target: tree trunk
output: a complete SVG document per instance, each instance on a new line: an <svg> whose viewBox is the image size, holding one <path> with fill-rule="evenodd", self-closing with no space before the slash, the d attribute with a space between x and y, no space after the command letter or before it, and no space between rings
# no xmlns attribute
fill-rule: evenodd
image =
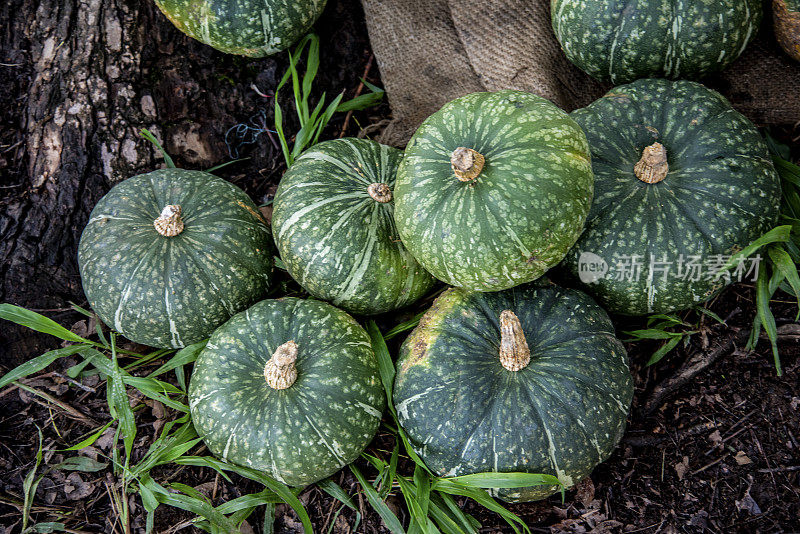
<svg viewBox="0 0 800 534"><path fill-rule="evenodd" d="M143 44L153 45L152 36L143 31L143 18L152 26L153 11L136 5L145 3L96 0L44 0L40 2L24 2L9 14L14 28L27 28L12 35L12 48L23 49L29 43L27 59L30 78L22 126L27 157L23 182L3 201L0 237L0 300L40 309L65 308L69 301L83 301L75 253L82 228L92 207L115 181L153 165L149 149L136 133L138 128L151 125L155 115L151 96L141 93L141 68ZM2 348L13 361L38 350L43 340L4 322Z"/></svg>

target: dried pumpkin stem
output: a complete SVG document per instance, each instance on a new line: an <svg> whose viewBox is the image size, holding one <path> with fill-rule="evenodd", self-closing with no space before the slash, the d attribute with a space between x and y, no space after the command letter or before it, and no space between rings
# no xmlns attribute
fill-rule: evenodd
<svg viewBox="0 0 800 534"><path fill-rule="evenodd" d="M387 184L383 183L376 182L369 185L367 189L368 193L372 199L380 203L389 203L392 199L392 195L391 188Z"/></svg>
<svg viewBox="0 0 800 534"><path fill-rule="evenodd" d="M655 184L665 179L669 169L667 159L667 152L663 145L657 142L643 149L642 157L634 167L634 171L637 177L642 181L649 184Z"/></svg>
<svg viewBox="0 0 800 534"><path fill-rule="evenodd" d="M293 340L280 345L275 351L270 359L266 364L264 368L264 376L269 386L274 389L279 390L286 389L293 385L298 376L295 364L297 358L298 348L297 344Z"/></svg>
<svg viewBox="0 0 800 534"><path fill-rule="evenodd" d="M509 371L518 371L525 368L529 364L531 357L530 350L528 345L519 319L513 311L509 310L503 310L500 315L500 324L501 336L499 356L501 364Z"/></svg>
<svg viewBox="0 0 800 534"><path fill-rule="evenodd" d="M153 225L160 235L167 237L172 237L181 233L185 227L181 217L182 211L180 205L168 205L163 208L159 217L153 221Z"/></svg>
<svg viewBox="0 0 800 534"><path fill-rule="evenodd" d="M450 159L452 169L459 181L466 182L471 182L479 176L485 164L485 157L478 152L472 149L464 147L458 147L452 153Z"/></svg>

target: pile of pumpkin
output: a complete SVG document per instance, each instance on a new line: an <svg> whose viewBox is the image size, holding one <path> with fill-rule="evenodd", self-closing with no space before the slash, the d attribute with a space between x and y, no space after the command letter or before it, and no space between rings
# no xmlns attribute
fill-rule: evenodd
<svg viewBox="0 0 800 534"><path fill-rule="evenodd" d="M625 315L685 309L718 294L726 278L659 275L581 277L582 254L590 253L616 265L624 258L710 258L736 252L776 224L781 189L764 142L755 127L716 93L694 82L650 78L619 86L589 106L569 115L541 97L519 91L468 94L447 104L419 127L404 152L372 141L346 138L318 143L299 157L279 182L271 229L251 199L235 185L203 172L167 168L124 180L96 205L80 242L79 261L86 296L99 317L131 340L156 347L178 348L211 337L195 364L189 392L193 422L211 451L227 461L263 470L289 485L303 485L322 479L354 460L374 437L386 402L369 336L349 314L372 315L405 308L432 291L437 279L451 286L438 297L400 349L392 402L415 450L432 471L444 477L486 471L551 473L569 488L609 456L622 435L634 392L625 351L604 308ZM621 14L612 1L553 0L554 29L570 59L595 76L620 82L648 76L698 76L732 62L759 26L760 1L694 2L682 19L672 2L629 2ZM286 270L314 299L285 298L262 300L271 284L274 240ZM544 498L556 487L501 489L498 496L510 501ZM593 296L539 279L554 266ZM716 31L694 29L699 16L715 20ZM614 43L594 25L605 19Z"/></svg>

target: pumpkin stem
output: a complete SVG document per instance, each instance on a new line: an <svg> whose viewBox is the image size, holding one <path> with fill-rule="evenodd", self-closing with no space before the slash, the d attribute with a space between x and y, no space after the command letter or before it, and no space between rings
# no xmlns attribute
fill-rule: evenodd
<svg viewBox="0 0 800 534"><path fill-rule="evenodd" d="M279 390L286 389L293 385L297 378L297 371L295 366L295 362L297 358L298 347L295 341L291 340L279 346L264 367L264 376L269 386L274 389Z"/></svg>
<svg viewBox="0 0 800 534"><path fill-rule="evenodd" d="M501 338L499 355L500 361L504 368L510 371L518 371L525 368L529 364L531 357L529 348L519 319L513 311L509 310L503 310L500 315L500 322Z"/></svg>
<svg viewBox="0 0 800 534"><path fill-rule="evenodd" d="M383 183L376 182L369 185L367 189L368 193L372 199L380 203L389 203L392 199L392 193L390 188L387 184Z"/></svg>
<svg viewBox="0 0 800 534"><path fill-rule="evenodd" d="M662 144L655 142L643 150L642 156L638 163L634 166L634 171L637 177L642 181L649 184L657 183L666 178L668 171L667 154L666 150Z"/></svg>
<svg viewBox="0 0 800 534"><path fill-rule="evenodd" d="M480 175L485 163L485 157L478 152L472 149L464 147L458 147L452 153L450 159L452 169L458 179L463 182L471 182Z"/></svg>
<svg viewBox="0 0 800 534"><path fill-rule="evenodd" d="M159 217L154 220L153 224L158 233L166 237L172 237L181 233L184 228L184 224L181 218L181 207L178 205L168 205L163 208Z"/></svg>

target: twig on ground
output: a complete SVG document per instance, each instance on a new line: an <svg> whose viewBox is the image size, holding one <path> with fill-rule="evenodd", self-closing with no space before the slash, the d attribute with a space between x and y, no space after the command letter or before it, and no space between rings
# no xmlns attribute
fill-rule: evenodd
<svg viewBox="0 0 800 534"><path fill-rule="evenodd" d="M357 87L354 98L359 97L364 88L364 81L367 77L371 68L375 56L371 53L366 66L362 76L362 80ZM338 137L340 138L344 137L346 130L348 126L354 110L349 110L346 115L342 128Z"/></svg>
<svg viewBox="0 0 800 534"><path fill-rule="evenodd" d="M69 417L88 425L95 427L100 426L98 422L69 405L59 400L44 392L37 389L18 382L13 382L16 386L25 391L37 396L58 407ZM48 407L48 404L40 401L32 397L31 400L43 406Z"/></svg>
<svg viewBox="0 0 800 534"><path fill-rule="evenodd" d="M800 465L793 466L789 466L772 468L761 469L757 469L759 473L770 473L787 472L800 471Z"/></svg>
<svg viewBox="0 0 800 534"><path fill-rule="evenodd" d="M734 330L710 351L699 351L692 355L680 368L677 373L656 386L644 406L643 413L647 416L652 415L663 403L666 399L687 383L722 357L733 351L736 346L745 344L749 336L749 332L745 330Z"/></svg>
<svg viewBox="0 0 800 534"><path fill-rule="evenodd" d="M726 454L715 460L698 469L693 471L689 474L694 475L695 475L702 472L715 465L719 463L726 458L727 458L728 454L727 452Z"/></svg>
<svg viewBox="0 0 800 534"><path fill-rule="evenodd" d="M768 469L772 468L770 464L769 459L764 450L759 439L758 438L756 433L751 427L750 430L751 436L755 442L759 451L763 457L766 463ZM773 473L771 471L770 474L776 493L777 491L777 482Z"/></svg>

